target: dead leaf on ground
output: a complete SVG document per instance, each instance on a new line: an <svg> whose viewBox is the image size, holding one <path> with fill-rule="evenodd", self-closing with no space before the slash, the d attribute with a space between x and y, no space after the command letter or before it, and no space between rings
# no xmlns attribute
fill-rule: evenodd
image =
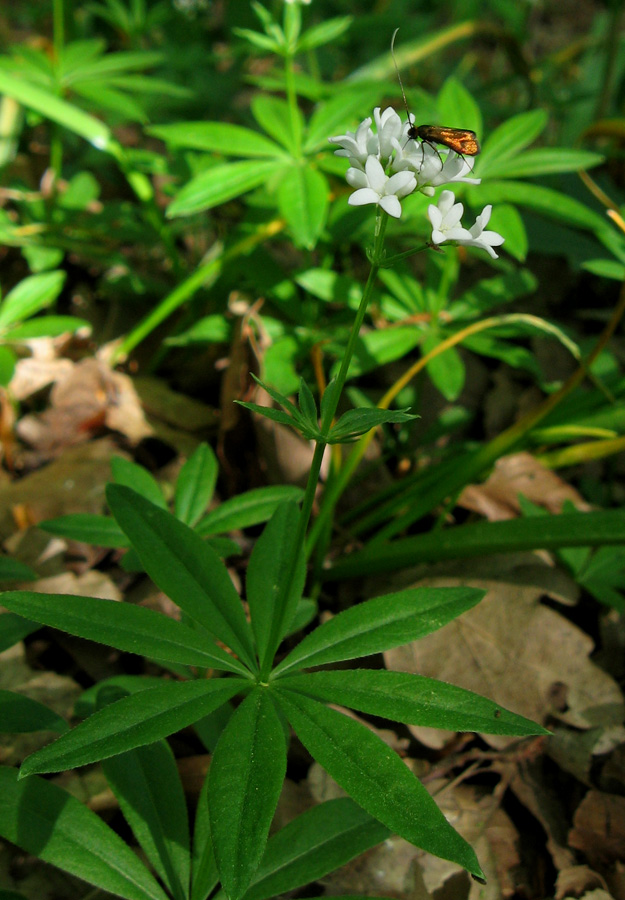
<svg viewBox="0 0 625 900"><path fill-rule="evenodd" d="M619 860L625 860L625 797L590 789L575 812L573 820L574 824L569 836L570 845L582 852L593 868L609 865Z"/></svg>
<svg viewBox="0 0 625 900"><path fill-rule="evenodd" d="M42 458L55 456L68 446L87 441L104 428L123 434L132 445L153 433L143 414L140 400L129 376L113 371L97 359L86 359L74 365L70 371L56 381L50 395L49 407L43 413L24 416L18 423L17 430L19 437L37 451Z"/></svg>
<svg viewBox="0 0 625 900"><path fill-rule="evenodd" d="M421 674L450 682L488 697L503 706L540 723L552 717L577 728L616 724L623 721L623 698L616 682L588 658L594 647L592 639L563 616L539 602L543 592L530 586L463 578L462 584L489 589L488 593L478 605L441 629L416 642L388 651L384 655L386 668ZM430 578L420 584L448 586L459 582L443 578ZM505 746L511 739L486 735L485 739L494 746ZM427 730L419 729L418 738L427 742Z"/></svg>
<svg viewBox="0 0 625 900"><path fill-rule="evenodd" d="M577 778L581 783L591 787L598 776L597 769L602 757L606 758L600 775L601 779L611 779L625 789L625 771L623 751L625 747L625 725L615 725L608 727L591 729L585 733L565 728L552 728L553 733L547 744L547 753L562 769Z"/></svg>
<svg viewBox="0 0 625 900"><path fill-rule="evenodd" d="M20 505L29 509L31 523L75 512L102 513L105 506L104 489L106 482L111 479L110 458L117 451L111 438L103 438L86 444L66 449L61 456L21 479L0 487L0 539L4 539L17 530L13 510Z"/></svg>
<svg viewBox="0 0 625 900"><path fill-rule="evenodd" d="M458 505L484 516L490 521L497 521L516 517L521 512L518 497L520 493L533 503L555 514L560 512L565 501L571 501L579 510L589 510L590 506L576 490L526 451L502 457L498 460L489 478L482 484L471 484L462 491L458 501Z"/></svg>
<svg viewBox="0 0 625 900"><path fill-rule="evenodd" d="M34 671L26 661L24 644L20 641L0 654L0 688L18 693L42 703L67 720L69 720L76 700L83 689L71 678L48 671ZM0 762L4 765L18 765L31 753L58 737L58 733L47 731L35 731L37 732L13 733L0 732Z"/></svg>
<svg viewBox="0 0 625 900"><path fill-rule="evenodd" d="M575 865L562 869L558 874L556 883L555 900L563 900L567 897L573 897L578 898L583 895L587 896L588 892L597 888L605 889L606 885L602 877L586 865Z"/></svg>

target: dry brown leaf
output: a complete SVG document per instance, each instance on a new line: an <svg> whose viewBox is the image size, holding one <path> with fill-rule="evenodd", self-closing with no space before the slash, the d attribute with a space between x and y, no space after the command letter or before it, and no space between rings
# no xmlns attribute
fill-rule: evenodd
<svg viewBox="0 0 625 900"><path fill-rule="evenodd" d="M63 454L45 466L17 481L0 488L0 538L6 538L17 530L12 510L18 505L26 506L31 511L31 520L35 522L74 512L102 513L104 506L104 485L111 479L110 464L111 455L116 451L113 442L108 437L66 449Z"/></svg>
<svg viewBox="0 0 625 900"><path fill-rule="evenodd" d="M85 359L72 367L71 371L56 381L50 395L50 407L40 414L25 416L18 422L17 434L43 457L56 455L68 446L86 441L104 428L123 433L131 443L136 443L151 434L152 430L145 419L138 396L128 376L112 371L103 363L95 359Z"/></svg>
<svg viewBox="0 0 625 900"><path fill-rule="evenodd" d="M22 401L51 385L70 376L75 365L68 359L58 359L54 355L38 354L17 361L13 377L10 383L10 391L17 401Z"/></svg>
<svg viewBox="0 0 625 900"><path fill-rule="evenodd" d="M187 431L202 431L215 428L218 423L218 413L213 407L173 390L163 381L154 377L140 376L132 380L146 414L165 423L176 429Z"/></svg>
<svg viewBox="0 0 625 900"><path fill-rule="evenodd" d="M395 836L391 836L381 844L362 854L344 866L320 879L329 896L351 894L366 896L380 896L402 900L431 900L432 895L427 891L420 869L416 862L419 851L416 847L404 840Z"/></svg>
<svg viewBox="0 0 625 900"><path fill-rule="evenodd" d="M515 518L521 510L518 497L520 493L533 503L542 507L553 513L559 513L565 501L571 501L579 510L589 510L589 506L578 492L527 452L522 452L500 458L495 465L493 472L483 484L471 484L464 489L459 498L458 505L484 516L491 521Z"/></svg>
<svg viewBox="0 0 625 900"><path fill-rule="evenodd" d="M58 575L37 580L30 585L30 589L39 593L70 594L77 596L93 597L121 602L122 597L121 592L107 575L97 570L90 570L80 575L76 575L72 572L66 571Z"/></svg>
<svg viewBox="0 0 625 900"><path fill-rule="evenodd" d="M518 799L532 814L542 826L546 835L545 846L551 857L557 871L569 868L576 863L575 854L567 847L567 836L569 824L564 811L561 796L554 790L552 785L545 777L542 766L535 764L531 760L520 768L505 761L496 761L492 767L501 773L506 782Z"/></svg>
<svg viewBox="0 0 625 900"><path fill-rule="evenodd" d="M513 824L508 817L499 807L499 797L493 792L486 793L480 788L461 784L452 786L441 780L427 784L428 790L434 794L438 804L448 820L473 847L487 878L487 885L481 885L473 881L457 864L434 857L422 851L417 851L417 858L429 896L436 897L462 897L471 900L501 900L508 897L527 895L527 888L520 867L519 836Z"/></svg>
<svg viewBox="0 0 625 900"><path fill-rule="evenodd" d="M505 707L542 724L550 715L578 728L621 723L623 716L623 699L617 683L588 659L593 649L592 639L560 614L538 602L542 592L530 586L464 579L462 583L489 589L486 597L476 606L443 628L419 641L388 651L384 655L387 668L425 675L453 683L486 696ZM421 584L446 586L450 584L450 579L429 579ZM506 738L486 736L493 746L502 746L510 741Z"/></svg>
<svg viewBox="0 0 625 900"><path fill-rule="evenodd" d="M564 898L573 897L578 898L590 891L596 888L601 888L605 889L606 886L603 878L586 865L574 865L563 869L558 874L556 882L555 900L564 900Z"/></svg>
<svg viewBox="0 0 625 900"><path fill-rule="evenodd" d="M625 750L625 726L620 725L604 728L597 728L581 734L568 728L555 728L546 748L549 756L563 769L571 774L581 782L589 787L594 786L590 771L595 769L600 757L609 755L601 773L601 779L610 779L620 783L625 789L625 769L623 765L623 750ZM605 785L606 789L610 790L609 786Z"/></svg>
<svg viewBox="0 0 625 900"><path fill-rule="evenodd" d="M575 812L573 820L574 824L569 834L569 842L572 847L581 851L593 867L605 866L619 860L625 860L625 797L591 790L586 795Z"/></svg>
<svg viewBox="0 0 625 900"><path fill-rule="evenodd" d="M19 642L0 654L0 688L22 694L45 705L67 720L70 718L74 704L82 690L71 678L51 672L34 672L26 662L23 642ZM59 734L55 732L38 731L19 734L0 733L0 762L4 765L18 765L28 755L48 743Z"/></svg>

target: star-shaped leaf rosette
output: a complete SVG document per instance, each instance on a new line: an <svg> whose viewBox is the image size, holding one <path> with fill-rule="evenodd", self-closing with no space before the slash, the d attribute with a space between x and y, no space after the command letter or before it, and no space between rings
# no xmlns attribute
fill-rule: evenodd
<svg viewBox="0 0 625 900"><path fill-rule="evenodd" d="M330 138L331 143L340 145L335 155L349 158L350 165L345 176L348 184L356 189L347 202L353 206L374 204L390 216L398 219L401 215L401 200L417 190L432 198L437 187L453 183L479 184L481 179L471 177L472 165L460 154L449 148L437 149L429 143L414 139L409 132L414 131L414 121L403 122L396 111L390 107L382 111L378 108L358 126L357 131ZM442 192L437 205L430 205L428 215L432 228L431 246L437 247L445 242L477 247L486 250L492 258L498 258L494 249L505 241L497 232L484 230L490 218L492 207L488 205L477 218L475 224L467 229L461 225L462 203L456 203L453 191L447 190ZM371 127L375 121L375 132Z"/></svg>

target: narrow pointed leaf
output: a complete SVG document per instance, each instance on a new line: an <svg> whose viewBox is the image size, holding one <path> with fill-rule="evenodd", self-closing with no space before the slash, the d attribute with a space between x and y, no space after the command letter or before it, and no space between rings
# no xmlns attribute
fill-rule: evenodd
<svg viewBox="0 0 625 900"><path fill-rule="evenodd" d="M167 509L167 504L160 486L154 477L146 468L120 456L114 456L111 461L111 468L115 484L124 485L162 509Z"/></svg>
<svg viewBox="0 0 625 900"><path fill-rule="evenodd" d="M67 274L59 270L29 276L21 280L6 296L0 304L0 330L4 331L10 326L31 316L54 301L61 291Z"/></svg>
<svg viewBox="0 0 625 900"><path fill-rule="evenodd" d="M35 631L40 627L39 623L34 622L16 614L8 612L0 614L0 652L5 650Z"/></svg>
<svg viewBox="0 0 625 900"><path fill-rule="evenodd" d="M113 548L124 548L129 546L129 540L117 523L112 517L94 514L71 514L53 519L45 520L38 523L38 527L47 532L58 536L99 546Z"/></svg>
<svg viewBox="0 0 625 900"><path fill-rule="evenodd" d="M395 833L417 846L437 856L457 863L479 878L484 876L473 849L447 821L432 797L396 754L375 734L360 723L316 701L290 691L278 690L280 703L302 743L335 781L345 789L359 805Z"/></svg>
<svg viewBox="0 0 625 900"><path fill-rule="evenodd" d="M20 591L4 593L2 602L8 608L32 620L67 632L76 636L106 644L117 649L169 662L213 668L245 675L247 671L243 665L213 642L208 636L154 610L125 603L88 597Z"/></svg>
<svg viewBox="0 0 625 900"><path fill-rule="evenodd" d="M256 94L252 100L251 109L255 119L266 132L294 155L298 154L298 150L303 127L303 117L298 107L291 108L283 99L263 94Z"/></svg>
<svg viewBox="0 0 625 900"><path fill-rule="evenodd" d="M299 517L297 506L293 503L286 503L279 507L256 544L250 558L246 577L247 597L261 670L271 661L280 642L287 632L303 590L306 573L304 555L300 552L295 568L295 576L292 581L290 594L286 595L285 590L292 562Z"/></svg>
<svg viewBox="0 0 625 900"><path fill-rule="evenodd" d="M296 246L308 249L313 249L326 222L329 199L329 185L324 175L310 165L295 164L287 169L281 181L278 193L279 209L289 226Z"/></svg>
<svg viewBox="0 0 625 900"><path fill-rule="evenodd" d="M440 588L420 587L374 598L346 610L329 620L303 639L297 647L275 669L275 676L295 667L302 668L365 656L408 643L436 630L479 602L484 595L484 591L472 588Z"/></svg>
<svg viewBox="0 0 625 900"><path fill-rule="evenodd" d="M385 670L359 669L355 670L320 671L286 677L280 680L280 687L300 692L325 702L342 705L365 713L404 723L460 731L523 736L549 733L546 729L526 718L509 711L490 700L460 687L419 675Z"/></svg>
<svg viewBox="0 0 625 900"><path fill-rule="evenodd" d="M269 839L266 850L251 887L245 895L245 900L266 900L316 881L387 838L390 834L390 830L363 810L349 798L339 798L314 806L296 818Z"/></svg>
<svg viewBox="0 0 625 900"><path fill-rule="evenodd" d="M148 133L162 140L172 147L179 147L210 152L217 152L230 156L253 157L266 157L273 158L285 155L282 147L270 140L262 133L241 126L228 123L198 121L196 122L182 122L168 125L152 126L146 129Z"/></svg>
<svg viewBox="0 0 625 900"><path fill-rule="evenodd" d="M204 210L209 209L233 199L263 184L283 168L284 163L279 160L254 160L229 163L205 170L195 177L183 187L167 209L168 218L196 214Z"/></svg>
<svg viewBox="0 0 625 900"><path fill-rule="evenodd" d="M219 876L212 846L208 808L208 774L205 779L199 796L195 818L193 837L191 891L191 900L206 900L219 882Z"/></svg>
<svg viewBox="0 0 625 900"><path fill-rule="evenodd" d="M303 494L302 489L296 486L284 485L257 488L226 500L215 509L208 513L197 525L195 529L198 534L205 535L246 528L266 521L270 518L281 503L288 501L299 502Z"/></svg>
<svg viewBox="0 0 625 900"><path fill-rule="evenodd" d="M117 155L120 148L113 138L109 129L104 123L70 103L58 97L49 91L16 77L7 71L0 71L0 93L12 98L22 105L38 112L47 118L65 127L84 138L98 149L107 151Z"/></svg>
<svg viewBox="0 0 625 900"><path fill-rule="evenodd" d="M186 800L173 753L166 741L160 741L103 761L103 769L108 782L119 802L122 812L148 859L175 900L187 900L189 895L190 873L190 843Z"/></svg>
<svg viewBox="0 0 625 900"><path fill-rule="evenodd" d="M286 740L284 728L268 690L259 686L239 707L224 730L214 753L209 772L208 805L213 846L222 884L230 900L238 900L246 891L263 855L270 827L280 794L286 771Z"/></svg>
<svg viewBox="0 0 625 900"><path fill-rule="evenodd" d="M203 442L189 458L181 469L176 483L175 502L175 516L186 524L193 527L204 513L210 501L214 491L218 472L218 465L216 457L211 447Z"/></svg>
<svg viewBox="0 0 625 900"><path fill-rule="evenodd" d="M166 894L124 841L84 804L57 786L41 778L33 778L19 782L17 770L0 766L0 835L25 851L69 873L102 890L130 900L167 900Z"/></svg>
<svg viewBox="0 0 625 900"><path fill-rule="evenodd" d="M34 773L60 771L98 761L158 740L183 728L211 712L246 688L248 683L240 679L231 678L182 682L172 682L125 697L96 712L66 735L28 757L22 765L20 777Z"/></svg>
<svg viewBox="0 0 625 900"><path fill-rule="evenodd" d="M29 697L11 691L0 689L0 719L3 733L23 733L47 730L62 733L68 731L69 727L66 721L51 709L43 704Z"/></svg>
<svg viewBox="0 0 625 900"><path fill-rule="evenodd" d="M251 668L255 665L251 631L245 616L240 599L222 562L199 535L165 511L159 509L127 488L116 485L107 485L107 500L116 519L131 541L146 571L157 585L185 612L228 646Z"/></svg>

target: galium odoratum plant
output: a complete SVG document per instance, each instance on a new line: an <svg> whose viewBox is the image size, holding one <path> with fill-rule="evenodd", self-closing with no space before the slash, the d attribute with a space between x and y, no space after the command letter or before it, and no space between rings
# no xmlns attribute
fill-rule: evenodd
<svg viewBox="0 0 625 900"><path fill-rule="evenodd" d="M523 736L547 733L542 727L465 689L417 675L370 668L333 669L332 664L363 658L415 640L443 626L479 602L484 592L471 587L414 587L370 599L341 612L306 635L281 658L279 645L290 632L302 598L306 575L304 544L325 445L349 440L384 422L410 419L408 411L351 410L332 423L377 270L384 261L383 244L387 215L400 216L400 200L415 188L429 192L438 184L465 178L465 162L449 154L435 165L429 148L402 143L406 129L392 109L375 113L377 135L367 119L355 134L335 139L350 156L349 180L358 188L351 201L356 204L374 203L378 206L371 271L337 376L324 393L319 414L311 389L302 381L298 405L267 388L283 409L257 411L295 427L317 444L301 508L292 501L279 506L257 541L250 558L244 585L249 619L225 566L200 535L170 513L121 483L107 485L108 506L152 580L181 608L180 622L150 609L100 599L17 591L3 594L2 604L25 618L161 662L180 677L133 692L93 712L83 723L25 759L18 778L68 769L138 751L220 711L222 729L217 740L197 816L192 857L171 892L177 897L205 900L219 882L229 900L266 897L259 882L267 867L265 852L270 827L285 776L290 725L306 749L371 818L424 850L459 864L480 881L485 876L471 846L451 826L429 793L393 751L369 728L329 704L400 722L456 730ZM484 247L490 254L503 238L485 230L488 207L468 233L462 229L458 207L446 192L430 212L434 244L450 241ZM38 791L49 793L51 785L32 776L18 783L9 770L15 804L35 808ZM17 812L0 822L0 833L31 852L35 852ZM152 891L117 892L126 897L162 897L156 881ZM304 884L300 877L280 889ZM286 840L281 853L293 852Z"/></svg>

